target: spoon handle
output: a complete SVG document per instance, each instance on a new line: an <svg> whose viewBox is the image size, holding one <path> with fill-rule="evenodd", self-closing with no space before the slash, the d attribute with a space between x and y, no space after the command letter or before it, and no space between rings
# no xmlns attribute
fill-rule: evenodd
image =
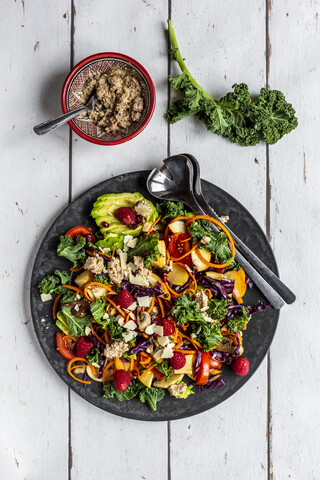
<svg viewBox="0 0 320 480"><path fill-rule="evenodd" d="M68 121L73 118L80 113L88 109L88 107L84 106L66 113L57 117L53 118L42 123L38 125L37 125L33 128L35 133L38 135L42 135L64 124Z"/></svg>
<svg viewBox="0 0 320 480"><path fill-rule="evenodd" d="M261 274L260 277L263 276L266 281L283 299L288 304L292 304L296 298L293 292L269 269L249 248L244 242L240 239L225 225L225 227L229 232L237 245L236 255L236 259L240 265L243 260L246 264L246 267L241 265L257 286L261 289L252 276L256 274L249 273L249 270ZM207 214L220 221L220 219L214 211L207 203L203 197L201 197L201 209ZM237 258L237 257L241 258L241 262Z"/></svg>

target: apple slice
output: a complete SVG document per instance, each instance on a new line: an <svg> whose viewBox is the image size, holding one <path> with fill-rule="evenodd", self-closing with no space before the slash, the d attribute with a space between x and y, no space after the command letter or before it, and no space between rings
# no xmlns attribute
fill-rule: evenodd
<svg viewBox="0 0 320 480"><path fill-rule="evenodd" d="M172 271L168 273L167 277L168 281L174 285L182 286L183 285L188 281L189 277L189 275L184 267L178 264L174 264L173 267Z"/></svg>
<svg viewBox="0 0 320 480"><path fill-rule="evenodd" d="M158 240L158 247L160 254L161 255L157 255L157 261L152 261L150 262L151 266L161 268L161 269L165 267L166 263L166 245L164 240Z"/></svg>
<svg viewBox="0 0 320 480"><path fill-rule="evenodd" d="M223 275L218 273L219 272L210 271L208 272L206 272L206 276L207 276L213 279L218 280L222 280L220 279L224 276Z"/></svg>
<svg viewBox="0 0 320 480"><path fill-rule="evenodd" d="M187 233L187 228L186 230L185 222L181 220L178 220L170 224L169 225L169 229L170 229L172 233Z"/></svg>
<svg viewBox="0 0 320 480"><path fill-rule="evenodd" d="M197 253L197 250L195 250L191 252L191 257L193 264L198 271L202 271L207 269L208 267L207 263L203 262L200 258ZM200 249L198 250L204 259L208 262L210 262L211 258L211 252L210 252L205 249Z"/></svg>
<svg viewBox="0 0 320 480"><path fill-rule="evenodd" d="M160 298L165 298L165 299L170 301L171 297L171 296L166 286L163 282L161 278L152 272L150 275L149 279L149 283L153 286L160 282L161 286L161 290L163 291L163 295L160 295Z"/></svg>

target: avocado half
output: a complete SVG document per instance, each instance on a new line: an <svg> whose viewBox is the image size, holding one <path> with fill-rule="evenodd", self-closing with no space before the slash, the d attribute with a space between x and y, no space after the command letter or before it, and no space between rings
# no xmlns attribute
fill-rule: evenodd
<svg viewBox="0 0 320 480"><path fill-rule="evenodd" d="M125 235L137 236L141 233L143 225L143 221L134 229L129 225L127 226L122 224L115 215L119 207L128 207L134 210L135 205L144 198L139 192L131 193L124 192L126 193L114 194L106 194L99 197L97 199L93 206L91 214L104 237L104 239L97 242L97 246L113 248L112 247L116 241L118 243L117 247L122 249L123 243L123 239ZM153 210L144 218L144 222L153 223L157 218L159 214L154 206L150 201L145 199ZM105 221L109 226L107 228L101 225Z"/></svg>

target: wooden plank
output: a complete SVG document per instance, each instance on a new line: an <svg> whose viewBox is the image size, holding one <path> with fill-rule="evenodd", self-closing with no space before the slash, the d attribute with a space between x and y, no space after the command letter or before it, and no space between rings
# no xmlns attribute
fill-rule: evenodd
<svg viewBox="0 0 320 480"><path fill-rule="evenodd" d="M132 141L119 146L107 148L90 144L73 135L73 192L75 196L89 187L112 176L129 171L141 170L153 167L166 156L167 146L167 127L163 117L167 100L167 88L165 80L167 68L166 46L162 19L166 17L167 2L118 1L106 1L100 0L93 3L75 1L75 63L91 54L103 51L115 51L129 55L141 62L149 72L154 81L157 92L157 107L151 122L144 132ZM112 472L112 478L116 480L127 478L151 478L156 480L166 478L167 474L167 423L146 424L115 417L97 409L72 394L71 411L71 440L73 456L72 480L104 478L107 471ZM92 469L92 461L88 461L88 444L84 439L97 439L89 457L96 459Z"/></svg>
<svg viewBox="0 0 320 480"><path fill-rule="evenodd" d="M265 361L255 375L240 391L221 405L197 417L177 422L171 422L171 470L173 479L184 478L193 479L196 471L212 479L216 474L224 479L244 478L267 479L267 439L266 435L267 403L267 372ZM244 82L248 84L252 94L257 94L260 88L265 85L265 5L263 1L247 0L240 5L230 1L220 2L202 1L199 9L199 2L191 0L187 2L173 2L172 18L181 52L189 69L201 86L216 98L230 92L232 84ZM196 119L190 118L171 126L171 154L187 151L195 155L200 162L203 177L225 189L243 203L263 227L265 219L265 144L244 148L232 143L207 131L204 125ZM178 66L172 64L173 73L178 72Z"/></svg>
<svg viewBox="0 0 320 480"><path fill-rule="evenodd" d="M319 407L319 380L316 369L320 359L317 334L318 324L319 297L315 280L317 261L310 260L320 233L319 216L319 184L320 168L318 156L318 141L320 125L319 106L320 101L319 78L319 2L306 2L274 1L270 6L270 34L271 52L269 81L270 87L281 90L296 109L299 122L299 128L270 148L271 218L272 243L276 254L281 275L297 295L296 303L283 309L277 334L271 350L271 415L272 442L271 461L271 479L303 478L313 480L319 477L320 458L319 435L320 430Z"/></svg>
<svg viewBox="0 0 320 480"><path fill-rule="evenodd" d="M2 74L0 80L1 103L3 111L0 132L2 148L1 168L2 218L4 231L1 236L2 294L1 306L2 316L0 342L1 356L0 407L1 427L0 440L1 450L2 478L10 479L6 475L11 459L16 471L9 477L41 479L67 478L68 434L67 430L68 418L67 388L55 374L44 357L33 332L29 303L31 270L37 249L46 230L57 213L65 206L68 196L68 133L62 130L41 138L36 136L32 130L33 125L59 112L61 80L68 70L69 54L69 44L68 1L55 2L6 2L1 31L2 59Z"/></svg>

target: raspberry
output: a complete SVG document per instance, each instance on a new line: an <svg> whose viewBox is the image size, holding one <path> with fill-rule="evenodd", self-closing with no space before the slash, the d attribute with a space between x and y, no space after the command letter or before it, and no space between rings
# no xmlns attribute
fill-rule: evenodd
<svg viewBox="0 0 320 480"><path fill-rule="evenodd" d="M166 318L164 318L160 320L158 324L162 326L163 326L163 336L173 335L171 334L173 334L175 330L175 326L174 325L171 321Z"/></svg>
<svg viewBox="0 0 320 480"><path fill-rule="evenodd" d="M117 219L123 224L126 225L131 225L136 224L137 219L135 213L131 208L127 207L121 207L117 209L116 214Z"/></svg>
<svg viewBox="0 0 320 480"><path fill-rule="evenodd" d="M129 386L131 382L131 378L128 372L127 372L123 369L120 369L116 370L113 376L113 381L116 389L121 392L126 390L128 386Z"/></svg>
<svg viewBox="0 0 320 480"><path fill-rule="evenodd" d="M127 291L126 290L122 290L120 293L115 296L114 300L117 306L118 306L123 309L125 309L129 307L134 301L134 299L131 294Z"/></svg>
<svg viewBox="0 0 320 480"><path fill-rule="evenodd" d="M79 337L76 344L76 348L77 356L84 358L89 354L93 347L94 346L92 342L84 337L82 336L80 337Z"/></svg>
<svg viewBox="0 0 320 480"><path fill-rule="evenodd" d="M173 356L170 360L170 364L174 370L178 370L184 367L186 363L186 359L184 354L180 352L175 352Z"/></svg>
<svg viewBox="0 0 320 480"><path fill-rule="evenodd" d="M244 376L249 372L249 362L247 358L243 358L242 357L235 359L232 363L232 368L233 372L237 375Z"/></svg>

